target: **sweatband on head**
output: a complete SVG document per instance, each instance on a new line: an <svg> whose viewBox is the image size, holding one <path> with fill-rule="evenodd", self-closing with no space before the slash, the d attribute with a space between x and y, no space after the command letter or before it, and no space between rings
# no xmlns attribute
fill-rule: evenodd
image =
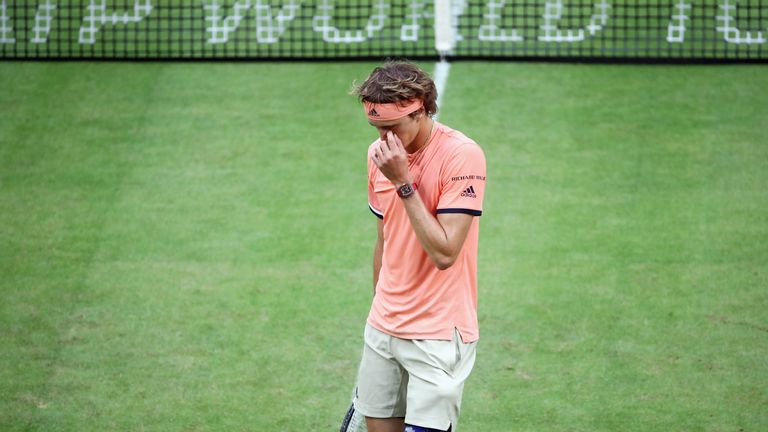
<svg viewBox="0 0 768 432"><path fill-rule="evenodd" d="M376 103L365 101L363 103L365 112L368 118L373 121L389 121L399 119L414 112L423 107L423 101L420 99L413 99L408 101L404 101L399 103Z"/></svg>

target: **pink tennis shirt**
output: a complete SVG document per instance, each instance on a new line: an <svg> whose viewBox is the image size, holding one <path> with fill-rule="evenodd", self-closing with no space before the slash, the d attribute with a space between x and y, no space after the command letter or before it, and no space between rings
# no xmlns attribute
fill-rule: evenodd
<svg viewBox="0 0 768 432"><path fill-rule="evenodd" d="M445 270L438 270L422 247L411 225L405 209L392 184L378 169L370 159L375 143L369 148L368 173L368 188L369 206L372 212L383 221L383 234L384 238L382 264L368 321L373 327L393 336L405 339L423 339L452 340L454 329L458 329L465 344L479 339L477 316L477 264L479 225L486 180L486 165L483 151L475 142L459 132L435 121L434 131L427 145L409 157L410 170L419 193L427 208L435 215L443 213L460 213L472 215L473 219L466 239L454 265Z"/></svg>

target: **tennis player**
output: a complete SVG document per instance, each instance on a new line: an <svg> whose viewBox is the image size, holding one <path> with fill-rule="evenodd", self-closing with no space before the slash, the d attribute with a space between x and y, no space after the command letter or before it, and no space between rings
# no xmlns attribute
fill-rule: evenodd
<svg viewBox="0 0 768 432"><path fill-rule="evenodd" d="M435 121L437 92L433 80L415 65L404 62L389 62L375 69L357 91L369 123L378 131L379 137L368 149L368 196L370 209L377 218L377 237L373 257L374 296L364 333L364 350L359 370L357 395L353 408L365 416L368 432L395 432L456 431L464 383L473 368L479 334L477 318L477 265L479 225L486 180L486 166L483 151L475 142L461 133Z"/></svg>

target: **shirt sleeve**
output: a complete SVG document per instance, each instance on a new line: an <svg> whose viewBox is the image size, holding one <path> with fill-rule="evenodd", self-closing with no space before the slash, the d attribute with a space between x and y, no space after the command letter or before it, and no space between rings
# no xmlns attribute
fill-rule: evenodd
<svg viewBox="0 0 768 432"><path fill-rule="evenodd" d="M454 213L461 213L476 216L482 216L483 202L486 180L486 161L482 150L476 143L466 143L458 147L448 160L441 180L442 190L436 212L437 214Z"/></svg>

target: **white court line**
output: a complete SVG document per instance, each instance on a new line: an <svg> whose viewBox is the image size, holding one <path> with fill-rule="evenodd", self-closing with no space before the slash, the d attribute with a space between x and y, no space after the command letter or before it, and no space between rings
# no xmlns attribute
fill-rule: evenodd
<svg viewBox="0 0 768 432"><path fill-rule="evenodd" d="M446 60L441 60L435 64L434 76L434 80L438 95L436 103L439 111L444 107L442 104L447 83L450 68L450 64ZM436 121L438 118L439 112L433 117Z"/></svg>

